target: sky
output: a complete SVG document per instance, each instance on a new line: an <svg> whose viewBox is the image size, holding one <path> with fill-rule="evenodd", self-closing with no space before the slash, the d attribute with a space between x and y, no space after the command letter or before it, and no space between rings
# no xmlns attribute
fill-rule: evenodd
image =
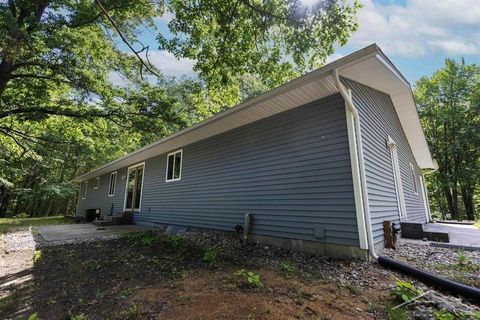
<svg viewBox="0 0 480 320"><path fill-rule="evenodd" d="M359 29L351 37L346 46L337 48L336 52L328 58L327 63L376 42L412 85L422 76L430 76L443 66L445 58L461 59L463 57L467 63L480 64L480 0L359 0L364 5L358 14ZM150 55L150 61L161 69L165 74L176 75L184 74L194 75L192 68L195 62L191 60L178 60L171 54L165 51L151 50ZM157 48L155 37L155 31L143 30L140 39L150 45L151 49ZM158 18L158 32L167 33L168 17ZM308 5L311 0L303 0Z"/></svg>

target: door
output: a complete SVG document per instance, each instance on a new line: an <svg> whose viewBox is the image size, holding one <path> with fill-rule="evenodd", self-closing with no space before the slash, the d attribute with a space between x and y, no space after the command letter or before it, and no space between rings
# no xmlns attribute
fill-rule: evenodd
<svg viewBox="0 0 480 320"><path fill-rule="evenodd" d="M128 169L127 180L127 184L125 204L125 211L140 211L141 205L142 192L143 184L144 168L144 164L140 164L135 166Z"/></svg>

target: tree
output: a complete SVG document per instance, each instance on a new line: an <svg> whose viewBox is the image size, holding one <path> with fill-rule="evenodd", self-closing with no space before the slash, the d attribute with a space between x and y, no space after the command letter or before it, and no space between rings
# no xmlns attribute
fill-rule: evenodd
<svg viewBox="0 0 480 320"><path fill-rule="evenodd" d="M202 0L193 1L133 0L10 0L0 2L0 151L2 162L0 168L0 216L6 212L35 214L60 212L74 199L74 188L65 183L75 176L233 105L245 98L267 90L323 63L335 44L343 44L357 27L355 16L359 6L356 2L337 0L320 1L313 7L303 7L299 0L244 0L236 1ZM165 77L161 72L162 66L152 66L148 59L149 47L142 44L137 35L142 28L156 29L155 19L165 15L172 17L167 34L157 30L160 49L166 49L180 58L194 58L198 78L190 79ZM114 75L120 75L124 81L116 83Z"/></svg>
<svg viewBox="0 0 480 320"><path fill-rule="evenodd" d="M465 217L470 220L475 220L475 193L479 187L480 169L480 68L474 65L466 65L464 61L458 62L447 58L444 68L438 71L430 78L425 77L419 80L415 89L415 95L423 125L434 157L439 163L439 171L427 176L434 196L432 205L440 210L447 209L453 219L460 219Z"/></svg>

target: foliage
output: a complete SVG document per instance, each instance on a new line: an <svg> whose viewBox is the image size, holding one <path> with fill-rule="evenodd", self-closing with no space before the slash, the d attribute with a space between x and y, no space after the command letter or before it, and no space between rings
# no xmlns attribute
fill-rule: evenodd
<svg viewBox="0 0 480 320"><path fill-rule="evenodd" d="M169 23L169 28L173 36L158 35L160 47L174 53L178 57L196 59L195 69L206 82L208 88L220 89L220 94L216 98L223 100L223 96L237 96L241 86L238 80L245 75L253 75L270 88L277 86L299 74L323 64L328 56L334 52L333 44L345 45L350 34L357 29L355 14L360 7L359 2L335 1L318 1L310 7L303 5L301 0L288 1L280 0L254 1L250 0L205 0L195 1L174 0L167 3L167 10L176 14Z"/></svg>
<svg viewBox="0 0 480 320"><path fill-rule="evenodd" d="M405 308L393 308L397 305L393 304L389 304L388 306L387 304L387 309L388 319L391 320L409 320L410 318Z"/></svg>
<svg viewBox="0 0 480 320"><path fill-rule="evenodd" d="M251 271L247 271L244 269L242 269L235 272L234 275L239 281L243 281L246 280L246 284L251 287L256 288L263 287L263 283L261 282L260 275L257 274Z"/></svg>
<svg viewBox="0 0 480 320"><path fill-rule="evenodd" d="M40 319L37 314L38 313L34 313L28 317L28 320L38 320Z"/></svg>
<svg viewBox="0 0 480 320"><path fill-rule="evenodd" d="M423 77L417 83L415 89L415 96L423 127L432 152L433 158L437 160L439 166L438 171L426 175L430 197L430 206L441 215L443 219L449 218L457 220L462 219L474 220L478 215L475 208L479 193L480 169L480 67L473 65L466 65L464 61L458 62L447 59L443 68L438 71L431 77Z"/></svg>
<svg viewBox="0 0 480 320"><path fill-rule="evenodd" d="M395 283L395 287L392 288L390 292L391 297L399 301L406 302L411 300L417 297L423 293L423 291L419 289L416 288L413 284L414 283L403 281L398 279Z"/></svg>
<svg viewBox="0 0 480 320"><path fill-rule="evenodd" d="M33 258L34 263L37 263L42 257L42 251L40 250L35 250Z"/></svg>
<svg viewBox="0 0 480 320"><path fill-rule="evenodd" d="M281 267L286 276L289 277L293 276L293 275L295 272L295 267L292 262L287 260L288 261L284 261L281 263Z"/></svg>
<svg viewBox="0 0 480 320"><path fill-rule="evenodd" d="M434 313L435 319L438 320L454 320L455 318L456 317L445 309L443 307L441 310Z"/></svg>
<svg viewBox="0 0 480 320"><path fill-rule="evenodd" d="M206 250L205 250L203 255L202 260L211 266L216 264L218 260L219 254L218 250L217 250L214 248L210 248Z"/></svg>
<svg viewBox="0 0 480 320"><path fill-rule="evenodd" d="M0 2L0 130L0 216L11 216L24 212L32 216L65 214L74 211L77 187L67 182L77 176L151 142L201 120L244 99L269 89L323 63L336 44L345 44L349 36L357 27L355 16L359 6L356 2L319 0L313 7L302 7L300 0L270 0L259 2L250 0L228 1L209 0L189 1L94 0L90 1L48 0L44 1L9 1ZM192 79L167 77L147 60L148 50L137 36L143 28L158 34L159 46L179 57L194 59L198 77ZM167 31L157 28L155 21L161 17L173 16Z"/></svg>
<svg viewBox="0 0 480 320"><path fill-rule="evenodd" d="M51 217L33 218L0 218L0 234L8 233L14 230L30 227L38 226L53 225L66 224L73 223L74 219L70 217L56 216Z"/></svg>

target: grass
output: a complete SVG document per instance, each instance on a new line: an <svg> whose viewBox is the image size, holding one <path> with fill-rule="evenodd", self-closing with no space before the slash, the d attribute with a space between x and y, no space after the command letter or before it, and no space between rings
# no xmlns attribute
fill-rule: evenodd
<svg viewBox="0 0 480 320"><path fill-rule="evenodd" d="M477 228L480 229L480 220L478 221L473 225Z"/></svg>
<svg viewBox="0 0 480 320"><path fill-rule="evenodd" d="M28 218L0 218L0 234L4 234L18 229L27 228L31 226L39 226L54 225L74 223L74 219L72 217L56 216L52 216L50 217Z"/></svg>

